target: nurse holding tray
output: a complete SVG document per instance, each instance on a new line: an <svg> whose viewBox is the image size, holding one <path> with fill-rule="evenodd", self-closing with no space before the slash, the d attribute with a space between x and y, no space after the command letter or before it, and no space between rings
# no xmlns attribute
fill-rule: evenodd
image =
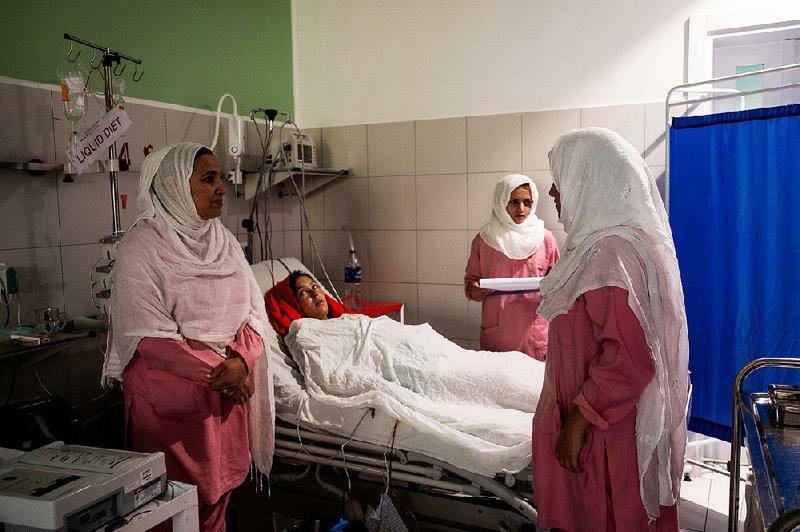
<svg viewBox="0 0 800 532"><path fill-rule="evenodd" d="M530 178L520 173L504 176L496 185L491 218L473 239L470 256L465 269L465 294L468 299L482 302L480 349L491 351L521 351L538 360L545 360L547 347L548 322L536 314L539 303L538 281L551 269L559 257L559 250L554 236L534 213L538 199L538 191Z"/></svg>

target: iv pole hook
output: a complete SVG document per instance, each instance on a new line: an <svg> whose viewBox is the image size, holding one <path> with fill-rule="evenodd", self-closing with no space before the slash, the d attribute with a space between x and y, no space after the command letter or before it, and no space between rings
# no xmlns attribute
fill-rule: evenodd
<svg viewBox="0 0 800 532"><path fill-rule="evenodd" d="M119 63L114 67L113 71L114 75L119 76L121 76L125 69L127 65L127 63ZM119 72L117 71L119 68Z"/></svg>
<svg viewBox="0 0 800 532"><path fill-rule="evenodd" d="M132 80L135 82L139 82L142 78L144 73L144 69L141 73L138 73L138 63L137 65L136 63L134 72L132 75ZM139 74L137 78L137 73Z"/></svg>
<svg viewBox="0 0 800 532"><path fill-rule="evenodd" d="M74 57L72 56L73 48L73 43L74 42L70 41L70 47L67 56L67 60L71 63L75 63L80 55L80 54L82 50L78 48L77 52Z"/></svg>

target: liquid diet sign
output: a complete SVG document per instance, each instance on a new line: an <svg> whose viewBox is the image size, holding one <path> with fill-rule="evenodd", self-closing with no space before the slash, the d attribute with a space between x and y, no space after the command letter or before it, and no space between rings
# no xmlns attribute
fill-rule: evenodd
<svg viewBox="0 0 800 532"><path fill-rule="evenodd" d="M89 165L103 156L108 157L108 149L132 124L125 110L119 107L114 107L82 136L78 140L74 154L69 148L66 155L80 175Z"/></svg>

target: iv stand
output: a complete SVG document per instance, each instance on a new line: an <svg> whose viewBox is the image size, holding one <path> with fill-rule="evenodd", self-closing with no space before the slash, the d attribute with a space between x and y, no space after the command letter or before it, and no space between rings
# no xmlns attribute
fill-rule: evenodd
<svg viewBox="0 0 800 532"><path fill-rule="evenodd" d="M75 42L102 52L102 64L104 76L104 91L106 112L110 111L114 105L113 100L113 70L112 65L115 63L120 64L121 60L133 62L138 67L142 61L110 49L73 36L64 32L64 39ZM112 199L112 239L123 232L121 228L118 184L117 175L119 168L119 162L117 158L116 143L109 145L107 167L109 176ZM142 77L137 78L134 71L133 81L139 81Z"/></svg>

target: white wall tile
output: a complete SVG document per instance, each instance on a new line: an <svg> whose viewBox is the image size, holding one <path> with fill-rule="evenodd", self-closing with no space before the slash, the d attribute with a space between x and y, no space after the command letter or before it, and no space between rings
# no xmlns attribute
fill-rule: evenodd
<svg viewBox="0 0 800 532"><path fill-rule="evenodd" d="M645 123L644 114L645 104L624 105L581 109L581 127L603 127L615 131L635 147L640 154L644 152L645 134L644 129Z"/></svg>
<svg viewBox="0 0 800 532"><path fill-rule="evenodd" d="M665 166L650 166L649 168L654 178L663 202L666 198L666 190L665 192L666 183Z"/></svg>
<svg viewBox="0 0 800 532"><path fill-rule="evenodd" d="M415 149L414 122L397 122L382 124L371 124L367 126L368 167L369 177L382 176L415 175Z"/></svg>
<svg viewBox="0 0 800 532"><path fill-rule="evenodd" d="M467 230L452 231L417 231L417 261L418 281L422 283L463 285L464 272L469 253L469 246L472 236Z"/></svg>
<svg viewBox="0 0 800 532"><path fill-rule="evenodd" d="M447 119L417 121L415 138L416 152L416 175L433 174L465 173L467 169L467 118L451 118Z"/></svg>
<svg viewBox="0 0 800 532"><path fill-rule="evenodd" d="M283 231L273 231L268 240L266 232L262 231L262 233L254 232L253 239L253 262L255 263L272 258L282 258L287 256L284 244L285 234ZM237 240L242 244L247 244L247 236L246 232L241 232L237 234ZM299 231L295 231L298 244L297 248L299 251Z"/></svg>
<svg viewBox="0 0 800 532"><path fill-rule="evenodd" d="M43 176L33 176L21 171L0 171L3 191L0 195L0 249L55 246L60 244L60 237L57 184L58 177L53 174L47 174Z"/></svg>
<svg viewBox="0 0 800 532"><path fill-rule="evenodd" d="M362 177L341 177L323 188L324 209L325 213L324 228L330 230L340 230L344 225L353 230L365 230L369 228L369 179Z"/></svg>
<svg viewBox="0 0 800 532"><path fill-rule="evenodd" d="M468 175L467 188L468 197L467 214L467 227L472 230L478 230L490 219L493 205L494 192L497 184L507 173L502 172L498 173L476 173Z"/></svg>
<svg viewBox="0 0 800 532"><path fill-rule="evenodd" d="M324 260L325 254L325 240L326 236L324 231L320 230L314 230L310 231L303 231L303 255L298 257L315 275L321 276L322 271L319 262L320 259Z"/></svg>
<svg viewBox="0 0 800 532"><path fill-rule="evenodd" d="M62 245L68 245L97 243L102 236L109 235L113 232L112 210L109 178L108 174L82 174L75 177L74 182L70 183L58 182Z"/></svg>
<svg viewBox="0 0 800 532"><path fill-rule="evenodd" d="M403 282L412 283L417 282L417 251L416 242L417 236L416 231L374 231L370 231L370 279L375 282Z"/></svg>
<svg viewBox="0 0 800 532"><path fill-rule="evenodd" d="M14 267L17 273L18 297L12 302L10 323L16 326L17 310L16 302L21 302L21 324L30 324L34 322L34 316L33 309L48 306L55 306L63 309L65 305L64 294L64 284L62 278L62 270L61 255L59 247L48 247L44 248L32 248L0 251L0 261ZM0 319L5 320L4 307L0 307Z"/></svg>
<svg viewBox="0 0 800 532"><path fill-rule="evenodd" d="M92 282L90 277L93 267L103 255L103 244L92 244L69 246L62 246L61 253L63 266L65 310L71 316L92 316L100 313L92 300L91 293ZM94 279L100 278L96 273Z"/></svg>
<svg viewBox="0 0 800 532"><path fill-rule="evenodd" d="M501 172L511 173L521 171L522 166L521 129L521 113L474 117L467 117L467 150L468 172Z"/></svg>
<svg viewBox="0 0 800 532"><path fill-rule="evenodd" d="M25 87L19 85L0 83L0 122L3 126L0 130L0 161L11 162L28 162L32 159L39 159L46 163L56 163L55 159L52 120L52 92L44 89Z"/></svg>
<svg viewBox="0 0 800 532"><path fill-rule="evenodd" d="M416 177L417 219L417 229L463 229L467 223L467 174L448 174L446 175L425 175Z"/></svg>
<svg viewBox="0 0 800 532"><path fill-rule="evenodd" d="M213 129L215 124L214 117L197 112L169 109L165 109L166 144L171 144L179 142L195 142L209 147L212 141ZM222 144L223 148L227 145Z"/></svg>
<svg viewBox="0 0 800 532"><path fill-rule="evenodd" d="M328 273L333 281L344 281L344 268L349 260L349 243L348 232L341 230L325 231L325 254L323 255ZM356 251L356 255L362 267L362 277L364 282L371 281L370 262L370 240L368 231L351 230Z"/></svg>
<svg viewBox="0 0 800 532"><path fill-rule="evenodd" d="M295 195L283 197L282 201L284 217L283 222L283 226L285 230L297 230L305 226L305 222L303 218L302 206L299 197ZM324 200L322 191L318 190L306 195L305 200L305 207L308 220L311 229L322 229L324 226Z"/></svg>
<svg viewBox="0 0 800 532"><path fill-rule="evenodd" d="M167 145L166 109L141 104L128 104L124 107L131 120L131 126L116 143L118 156L124 143L128 143L128 151L131 162L129 170L138 172L144 159L149 151L157 150Z"/></svg>
<svg viewBox="0 0 800 532"><path fill-rule="evenodd" d="M419 284L418 289L419 297L418 310L420 322L427 322L439 333L450 339L468 339L468 301L465 297L462 286L441 285L433 284Z"/></svg>
<svg viewBox="0 0 800 532"><path fill-rule="evenodd" d="M556 228L560 229L563 228L558 219L558 215L553 198L549 194L550 187L552 186L552 178L549 171L533 171L526 174L535 182L539 196L536 211L536 216L543 220L546 228L551 229Z"/></svg>
<svg viewBox="0 0 800 532"><path fill-rule="evenodd" d="M569 131L580 127L580 110L576 109L522 113L522 166L524 170L549 170L548 153L558 137Z"/></svg>
<svg viewBox="0 0 800 532"><path fill-rule="evenodd" d="M301 232L298 230L288 230L284 232L284 257L293 257L301 260L302 251L301 250Z"/></svg>
<svg viewBox="0 0 800 532"><path fill-rule="evenodd" d="M413 283L386 283L374 282L370 284L372 289L371 298L384 301L402 301L404 305L405 324L415 324L419 323L417 316L417 301L418 297L417 292L417 284Z"/></svg>
<svg viewBox="0 0 800 532"><path fill-rule="evenodd" d="M653 102L645 105L645 141L643 153L647 165L664 166L666 157L666 127L665 102Z"/></svg>
<svg viewBox="0 0 800 532"><path fill-rule="evenodd" d="M369 210L370 230L383 230L416 229L417 224L415 190L415 178L411 176L392 176L388 177L369 178Z"/></svg>
<svg viewBox="0 0 800 532"><path fill-rule="evenodd" d="M368 177L367 148L367 125L357 125L355 126L347 126L326 128L322 130L322 144L323 160L327 168L339 168L348 169L351 175Z"/></svg>

